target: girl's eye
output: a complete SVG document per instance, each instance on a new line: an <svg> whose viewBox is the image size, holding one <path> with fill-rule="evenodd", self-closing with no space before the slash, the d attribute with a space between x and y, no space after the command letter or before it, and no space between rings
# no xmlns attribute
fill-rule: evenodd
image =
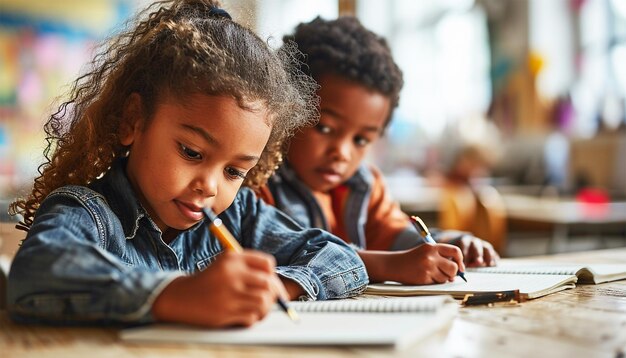
<svg viewBox="0 0 626 358"><path fill-rule="evenodd" d="M364 147L371 143L372 142L368 139L364 137L360 137L360 136L354 139L355 144L360 147Z"/></svg>
<svg viewBox="0 0 626 358"><path fill-rule="evenodd" d="M225 170L228 178L232 180L241 180L245 179L246 175L246 173L231 167L227 168Z"/></svg>
<svg viewBox="0 0 626 358"><path fill-rule="evenodd" d="M327 134L331 132L331 128L325 125L321 124L318 123L315 128L318 132L323 134Z"/></svg>
<svg viewBox="0 0 626 358"><path fill-rule="evenodd" d="M183 144L179 144L181 153L184 154L182 155L188 159L198 160L203 158L202 157L199 152L197 152L190 149L184 145Z"/></svg>

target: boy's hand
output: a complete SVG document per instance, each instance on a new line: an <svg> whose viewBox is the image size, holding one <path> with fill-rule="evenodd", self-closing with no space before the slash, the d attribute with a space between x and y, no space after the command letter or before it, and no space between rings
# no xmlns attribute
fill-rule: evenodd
<svg viewBox="0 0 626 358"><path fill-rule="evenodd" d="M364 262L369 275L372 282L393 281L411 285L441 283L453 281L459 269L465 271L461 250L457 247L447 244L434 244L426 243L408 250L391 252L387 251L357 251Z"/></svg>
<svg viewBox="0 0 626 358"><path fill-rule="evenodd" d="M159 321L180 322L200 325L210 327L220 327L237 325L250 326L264 317L272 308L276 301L278 294L284 297L286 293L281 283L281 290L277 286L277 277L274 271L276 262L272 256L260 252L244 250L243 253L223 252L206 270L191 276L180 277L171 282L161 293L154 302L152 309L154 317Z"/></svg>
<svg viewBox="0 0 626 358"><path fill-rule="evenodd" d="M465 264L469 267L496 266L500 257L493 247L491 243L480 239L467 232L449 230L441 233L438 237L438 242L451 244L460 248L463 254Z"/></svg>
<svg viewBox="0 0 626 358"><path fill-rule="evenodd" d="M454 280L458 270L465 271L461 250L458 247L446 244L423 244L414 248L404 251L398 252L396 258L390 261L390 274L396 276L392 280L407 284L425 284L442 283Z"/></svg>

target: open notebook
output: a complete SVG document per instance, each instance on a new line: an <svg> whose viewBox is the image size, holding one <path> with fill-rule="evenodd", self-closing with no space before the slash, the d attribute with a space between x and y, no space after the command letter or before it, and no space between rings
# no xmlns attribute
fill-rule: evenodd
<svg viewBox="0 0 626 358"><path fill-rule="evenodd" d="M454 282L442 284L410 286L392 282L388 282L380 284L370 284L365 292L371 294L393 296L406 296L440 294L449 294L456 298L462 298L469 293L504 291L519 289L522 298L531 299L574 287L576 282L597 284L617 280L626 279L626 264L581 264L546 262L523 260L508 260L504 259L496 267L468 268L465 274L468 282L463 282L458 276Z"/></svg>
<svg viewBox="0 0 626 358"><path fill-rule="evenodd" d="M515 261L503 260L498 266L468 269L468 271L484 273L496 273L546 275L576 275L579 283L597 284L607 282L626 279L626 264L585 264L563 263L551 263L528 261Z"/></svg>
<svg viewBox="0 0 626 358"><path fill-rule="evenodd" d="M568 275L557 275L490 273L477 272L466 270L465 275L468 282L464 282L460 277L455 277L455 281L441 284L421 285L404 285L394 282L389 282L368 285L365 294L396 296L438 295L447 294L459 299L470 293L477 293L519 290L522 299L533 299L567 289L574 288L577 281L577 276L572 274Z"/></svg>
<svg viewBox="0 0 626 358"><path fill-rule="evenodd" d="M313 302L291 302L290 306L297 310L301 320L296 323L289 320L285 313L277 309L269 313L266 318L249 328L210 329L191 326L162 324L125 329L120 332L121 339L126 341L162 343L167 342L254 345L347 345L388 346L400 349L408 346L448 326L458 310L458 304L449 296L433 296L431 297L384 298L366 298Z"/></svg>

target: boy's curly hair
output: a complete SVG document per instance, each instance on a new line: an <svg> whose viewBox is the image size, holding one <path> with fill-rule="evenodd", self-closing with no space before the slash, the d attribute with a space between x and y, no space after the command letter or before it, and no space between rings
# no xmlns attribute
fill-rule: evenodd
<svg viewBox="0 0 626 358"><path fill-rule="evenodd" d="M144 118L150 120L161 97L167 95L183 100L190 94L222 95L234 97L243 109L249 101L262 101L267 108L272 125L271 135L258 164L249 173L243 184L254 188L263 185L281 161L286 139L296 128L308 124L317 117L316 83L299 70L300 54L293 45L284 46L278 51L274 51L262 40L250 30L225 17L216 10L220 5L218 1L204 0L174 0L156 2L139 14L135 20L127 24L127 29L103 44L90 64L90 71L78 78L73 84L68 101L61 104L57 112L50 116L44 127L47 137L47 146L44 152L45 162L40 165L30 196L11 203L10 214L23 214L23 220L17 227L27 231L32 224L36 210L47 195L55 189L68 184L86 185L108 171L113 160L124 155L127 149L120 144L118 133L124 106L131 94L138 93L142 98Z"/></svg>
<svg viewBox="0 0 626 358"><path fill-rule="evenodd" d="M294 41L297 45L299 50L305 54L305 66L301 69L318 81L323 74L334 74L358 83L383 94L391 99L391 109L385 125L389 123L393 109L397 107L399 100L399 94L403 85L402 72L394 61L389 47L385 39L368 30L355 17L344 16L334 20L325 20L319 17L309 22L298 25L294 33L283 37L284 42Z"/></svg>

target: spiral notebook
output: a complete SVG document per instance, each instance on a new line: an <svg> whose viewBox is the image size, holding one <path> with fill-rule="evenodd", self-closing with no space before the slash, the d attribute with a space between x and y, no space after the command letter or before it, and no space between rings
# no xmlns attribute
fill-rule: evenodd
<svg viewBox="0 0 626 358"><path fill-rule="evenodd" d="M288 345L335 346L339 345L364 346L385 346L401 349L411 345L449 326L458 309L458 304L449 296L432 296L428 297L384 298L366 298L311 302L291 302L290 306L297 310L301 320L297 323L292 322L285 313L277 309L273 310L263 320L248 328L209 329L191 326L162 324L126 329L121 331L120 338L125 341L151 343L192 343L254 345Z"/></svg>
<svg viewBox="0 0 626 358"><path fill-rule="evenodd" d="M498 266L468 269L468 271L484 273L515 274L550 275L576 275L578 278L578 283L595 284L626 279L626 264L586 264L564 263L549 263L533 261L513 261L503 260Z"/></svg>
<svg viewBox="0 0 626 358"><path fill-rule="evenodd" d="M388 282L368 285L364 293L373 295L396 296L440 295L445 294L461 299L467 294L519 290L521 299L533 299L564 290L574 288L578 278L574 274L566 275L517 274L507 273L497 273L477 272L466 270L465 275L467 283L457 276L453 282L425 285L405 285L395 282Z"/></svg>

